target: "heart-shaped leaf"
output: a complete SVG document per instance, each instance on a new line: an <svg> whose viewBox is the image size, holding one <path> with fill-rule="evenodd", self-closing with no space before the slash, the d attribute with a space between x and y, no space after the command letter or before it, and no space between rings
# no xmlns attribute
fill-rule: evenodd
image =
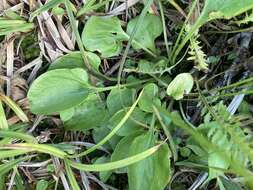
<svg viewBox="0 0 253 190"><path fill-rule="evenodd" d="M82 40L84 45L86 49L93 52L96 51L100 52L102 57L110 57L114 56L119 55L120 52L122 48L122 41L124 41L128 39L128 35L124 32L121 26L120 20L116 17L105 17L91 16L85 25L82 35Z"/></svg>
<svg viewBox="0 0 253 190"><path fill-rule="evenodd" d="M177 75L169 85L167 89L167 93L168 95L173 97L175 100L179 100L183 98L184 94L188 94L191 90L193 86L194 82L193 83L193 78L190 73L182 73L178 75Z"/></svg>
<svg viewBox="0 0 253 190"><path fill-rule="evenodd" d="M88 81L88 76L86 71L77 67L76 69L58 69L46 72L36 79L31 86L27 96L28 96L31 112L38 114L51 114L55 112L59 112L70 108L75 106L79 104L85 100L89 93L88 86L89 86Z"/></svg>
<svg viewBox="0 0 253 190"><path fill-rule="evenodd" d="M147 14L144 18L144 19L136 33L134 37L134 39L144 47L145 47L153 51L155 51L155 42L154 42L157 37L161 35L162 31L162 23L159 17L152 14ZM139 16L138 16L131 20L130 20L127 26L127 34L131 34L137 22L138 22ZM137 49L141 49L141 48L138 44L134 43L132 45L134 49L139 50Z"/></svg>

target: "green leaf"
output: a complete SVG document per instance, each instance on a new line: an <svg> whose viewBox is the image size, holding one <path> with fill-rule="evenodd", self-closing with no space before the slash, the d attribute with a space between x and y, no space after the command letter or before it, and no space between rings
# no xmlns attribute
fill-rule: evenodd
<svg viewBox="0 0 253 190"><path fill-rule="evenodd" d="M125 167L145 159L155 153L159 149L161 145L157 145L142 152L124 159L118 161L101 164L83 164L67 160L65 161L67 162L73 167L82 171L104 171L113 170L119 168Z"/></svg>
<svg viewBox="0 0 253 190"><path fill-rule="evenodd" d="M16 114L20 119L20 120L24 122L28 122L29 120L25 113L22 110L16 103L7 96L0 94L0 99L6 103L4 104L7 104Z"/></svg>
<svg viewBox="0 0 253 190"><path fill-rule="evenodd" d="M15 144L5 144L4 146L0 146L0 150L3 149L8 149L6 148L12 149L23 150L33 152L31 151L35 151L42 152L43 153L52 155L64 159L67 155L68 154L59 149L51 145L44 144L40 144L24 143L17 143Z"/></svg>
<svg viewBox="0 0 253 190"><path fill-rule="evenodd" d="M65 160L64 164L65 162L65 165L66 173L68 177L71 187L73 190L81 190L77 182L73 172L68 162Z"/></svg>
<svg viewBox="0 0 253 190"><path fill-rule="evenodd" d="M203 17L208 17L209 20L218 19L223 19L221 18L228 19L229 19L236 16L253 8L253 1L251 0L245 0L241 1L235 0L206 0L205 3L202 13Z"/></svg>
<svg viewBox="0 0 253 190"><path fill-rule="evenodd" d="M144 129L143 126L140 126L140 123L145 123L146 118L144 117L147 115L138 108L135 108L133 112L129 118L123 125L116 133L117 135L122 136L126 136L132 134L136 132L141 131ZM120 122L127 112L128 112L129 108L124 108L126 109L123 109L114 114L109 121L109 123L110 123L108 127L111 129L112 129Z"/></svg>
<svg viewBox="0 0 253 190"><path fill-rule="evenodd" d="M41 180L37 183L36 188L36 190L47 190L49 184L48 181L42 180Z"/></svg>
<svg viewBox="0 0 253 190"><path fill-rule="evenodd" d="M3 107L2 101L0 99L0 129L8 129L8 124L7 119L5 113L5 111Z"/></svg>
<svg viewBox="0 0 253 190"><path fill-rule="evenodd" d="M85 25L82 35L82 40L84 45L86 49L93 52L96 51L100 52L102 57L107 58L105 57L110 57L114 56L119 55L120 52L122 48L122 41L124 41L128 39L128 37L126 33L122 30L120 20L116 17L105 17L91 16Z"/></svg>
<svg viewBox="0 0 253 190"><path fill-rule="evenodd" d="M194 83L193 78L190 73L182 73L178 75L177 75L169 85L167 89L167 93L168 95L173 97L175 100L179 100L183 98L184 94L188 94L191 90L193 86Z"/></svg>
<svg viewBox="0 0 253 190"><path fill-rule="evenodd" d="M22 161L24 161L28 159L28 157L20 157L22 158L15 159L5 163L1 165L0 166L0 176L2 176L11 170L19 163Z"/></svg>
<svg viewBox="0 0 253 190"><path fill-rule="evenodd" d="M100 180L104 182L104 183L109 179L112 174L112 171L108 170L110 171L105 171L99 172L99 176ZM96 160L94 163L95 164L100 164L105 163L110 161L110 158L107 156L103 156L101 157L100 157L97 159Z"/></svg>
<svg viewBox="0 0 253 190"><path fill-rule="evenodd" d="M106 102L108 110L111 115L115 114L116 112L124 108L124 107L128 107L131 106L134 100L134 96L135 94L133 90L126 88L114 88L116 89L112 89L107 98Z"/></svg>
<svg viewBox="0 0 253 190"><path fill-rule="evenodd" d="M160 149L154 154L148 158L132 165L128 167L128 173L129 189L132 190L163 190L166 186L171 178L170 159L171 155L167 144L162 144ZM130 147L129 155L134 155L147 149L155 144L155 138L152 132L147 133L139 136L135 138Z"/></svg>
<svg viewBox="0 0 253 190"><path fill-rule="evenodd" d="M156 49L154 40L162 34L162 23L159 17L152 14L147 14L144 18L142 23L141 24L134 37L134 41L135 40L143 46L153 51L157 50ZM138 20L139 16L136 16L136 17L128 22L127 29L127 34L131 34ZM133 42L132 45L135 50L142 49L138 44Z"/></svg>
<svg viewBox="0 0 253 190"><path fill-rule="evenodd" d="M72 52L60 57L50 64L49 70L60 69L65 69L63 68L69 69L80 68L84 68L85 70L85 64L84 64L82 56L80 52ZM97 71L99 70L99 65L100 67L101 62L100 58L95 54L90 52L86 52L88 60L91 66Z"/></svg>
<svg viewBox="0 0 253 190"><path fill-rule="evenodd" d="M111 131L107 126L102 125L101 127L97 128L94 129L92 133L94 141L97 144L98 143L106 137ZM109 149L114 149L120 140L122 138L116 135L114 135L111 139L107 140L109 141L102 146Z"/></svg>
<svg viewBox="0 0 253 190"><path fill-rule="evenodd" d="M39 8L34 11L31 15L30 19L31 21L37 16L43 12L55 7L64 1L65 0L51 0Z"/></svg>
<svg viewBox="0 0 253 190"><path fill-rule="evenodd" d="M111 156L111 161L117 161L125 158L129 156L129 148L133 141L137 136L141 134L141 133L138 132L131 135L125 137L120 140ZM127 168L121 168L116 171L118 173L125 173L127 172Z"/></svg>
<svg viewBox="0 0 253 190"><path fill-rule="evenodd" d="M149 83L151 84L147 84L143 89L143 95L138 104L139 108L144 111L147 112L153 112L153 110L152 106L154 103L160 105L161 103L159 99L157 98L158 94L158 90L159 90L157 85L153 83Z"/></svg>
<svg viewBox="0 0 253 190"><path fill-rule="evenodd" d="M28 97L30 104L30 108L33 113L40 114L51 114L55 112L59 112L68 109L77 105L83 102L88 95L89 91L87 87L89 86L88 81L88 76L85 70L78 68L74 69L60 69L49 71L43 74L34 81L28 93Z"/></svg>
<svg viewBox="0 0 253 190"><path fill-rule="evenodd" d="M101 125L105 119L107 115L107 110L106 112L105 106L98 96L97 94L91 94L79 105L73 108L69 108L69 119L65 119L64 123L64 127L69 130L88 130L97 127ZM64 113L66 114L66 110Z"/></svg>

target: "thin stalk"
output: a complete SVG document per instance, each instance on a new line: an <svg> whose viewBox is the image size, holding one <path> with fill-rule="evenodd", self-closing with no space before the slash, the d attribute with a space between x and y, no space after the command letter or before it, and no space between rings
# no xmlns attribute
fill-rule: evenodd
<svg viewBox="0 0 253 190"><path fill-rule="evenodd" d="M135 26L136 27L134 27L129 39L125 50L121 60L120 63L120 65L118 75L118 80L117 78L118 85L120 85L121 77L123 70L126 59L131 46L131 44L138 29L140 27L143 20L145 16L146 15L149 8L153 2L153 0L147 0L138 20Z"/></svg>
<svg viewBox="0 0 253 190"><path fill-rule="evenodd" d="M153 109L157 118L161 125L169 142L170 146L173 156L174 163L175 162L178 160L178 156L176 146L174 142L171 134L167 127L164 123L160 114L157 108L153 105Z"/></svg>
<svg viewBox="0 0 253 190"><path fill-rule="evenodd" d="M76 38L77 44L80 50L82 57L84 61L85 66L88 70L91 73L103 79L111 81L113 81L115 80L102 74L94 70L90 64L89 63L88 56L87 58L87 53L84 48L76 23L76 21L73 14L69 0L65 0L65 4L70 23L71 26L73 31Z"/></svg>
<svg viewBox="0 0 253 190"><path fill-rule="evenodd" d="M170 50L168 44L167 33L165 21L163 6L161 2L161 0L158 1L159 4L160 12L162 20L163 30L164 40L167 53L167 57L169 58L170 54Z"/></svg>
<svg viewBox="0 0 253 190"><path fill-rule="evenodd" d="M185 30L186 24L188 21L193 12L195 7L197 3L197 0L195 0L193 3L189 12L182 28L181 29L176 41L176 42L172 51L171 56L174 55L175 52L178 46L180 41L181 41L182 35L183 35Z"/></svg>

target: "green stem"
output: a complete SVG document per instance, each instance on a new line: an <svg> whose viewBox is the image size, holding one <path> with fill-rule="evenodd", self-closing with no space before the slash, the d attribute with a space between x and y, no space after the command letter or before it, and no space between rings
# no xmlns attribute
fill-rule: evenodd
<svg viewBox="0 0 253 190"><path fill-rule="evenodd" d="M167 34L165 20L163 6L161 2L161 0L158 1L159 4L160 12L162 20L163 30L164 40L167 53L167 56L169 59L170 55L170 50L168 44Z"/></svg>
<svg viewBox="0 0 253 190"><path fill-rule="evenodd" d="M119 129L123 126L130 116L134 110L143 93L143 90L139 95L139 97L137 99L126 114L117 125L115 128L113 128L111 132L103 139L98 143L89 149L77 155L69 156L71 158L75 158L84 156L96 150L106 143L109 140L114 136Z"/></svg>
<svg viewBox="0 0 253 190"><path fill-rule="evenodd" d="M121 60L120 63L120 65L118 74L118 78L117 81L119 86L121 79L121 75L123 71L124 66L127 56L128 53L130 49L132 41L134 40L134 37L138 29L141 25L141 23L142 23L145 16L146 15L149 8L153 2L153 0L147 0L138 20L135 26L134 27L129 39L125 50Z"/></svg>
<svg viewBox="0 0 253 190"><path fill-rule="evenodd" d="M71 2L70 4L69 0L65 0L65 4L66 8L70 23L71 26L73 31L76 38L77 43L83 58L85 66L89 72L103 79L111 81L115 81L115 79L113 79L102 74L94 70L90 64L89 63L88 57L83 45L82 42L76 23L76 21L73 14L71 7Z"/></svg>

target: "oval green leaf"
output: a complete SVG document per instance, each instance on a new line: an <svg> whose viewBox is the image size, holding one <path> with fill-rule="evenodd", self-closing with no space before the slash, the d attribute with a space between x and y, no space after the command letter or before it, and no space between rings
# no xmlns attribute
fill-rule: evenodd
<svg viewBox="0 0 253 190"><path fill-rule="evenodd" d="M128 39L128 38L127 34L123 31L121 27L120 20L116 17L105 17L91 16L85 25L82 35L82 40L84 45L86 49L93 52L96 51L100 52L102 57L107 58L105 57L110 57L114 56L119 55L120 52L122 48L122 41L124 41Z"/></svg>
<svg viewBox="0 0 253 190"><path fill-rule="evenodd" d="M27 95L29 100L30 106L31 111L36 114L50 114L68 109L77 105L81 103L85 100L89 93L88 86L89 86L88 81L88 76L86 71L77 67L76 69L60 69L49 71L43 74L38 78L34 81Z"/></svg>

